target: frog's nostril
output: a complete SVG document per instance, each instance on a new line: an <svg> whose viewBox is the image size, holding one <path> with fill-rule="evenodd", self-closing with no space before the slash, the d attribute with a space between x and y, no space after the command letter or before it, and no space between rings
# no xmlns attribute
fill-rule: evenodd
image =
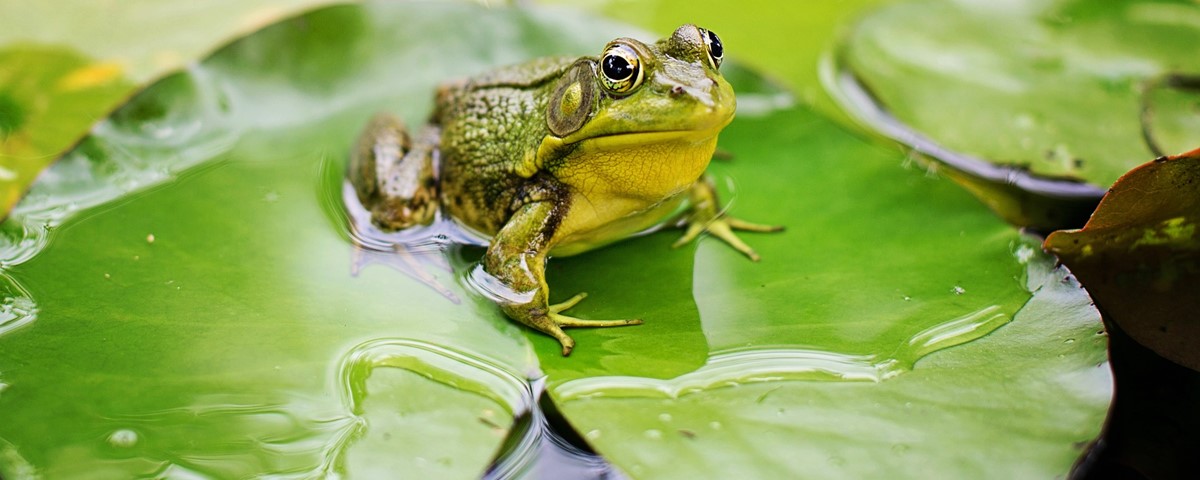
<svg viewBox="0 0 1200 480"><path fill-rule="evenodd" d="M685 90L683 86L675 85L670 91L670 95L673 97L677 97L685 92Z"/></svg>

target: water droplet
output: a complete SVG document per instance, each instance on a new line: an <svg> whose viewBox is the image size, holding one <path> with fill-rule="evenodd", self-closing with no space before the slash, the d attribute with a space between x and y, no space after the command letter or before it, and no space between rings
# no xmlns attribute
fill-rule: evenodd
<svg viewBox="0 0 1200 480"><path fill-rule="evenodd" d="M663 413L658 415L658 419L662 422L667 423L667 422L671 422L673 417L668 413Z"/></svg>
<svg viewBox="0 0 1200 480"><path fill-rule="evenodd" d="M148 244L152 244L155 242L155 238L154 234L151 233L147 235L146 240Z"/></svg>
<svg viewBox="0 0 1200 480"><path fill-rule="evenodd" d="M1071 344L1075 342L1075 339L1071 338L1069 338L1064 341L1065 344Z"/></svg>
<svg viewBox="0 0 1200 480"><path fill-rule="evenodd" d="M2 382L0 382L0 394L7 390L10 386L9 384Z"/></svg>
<svg viewBox="0 0 1200 480"><path fill-rule="evenodd" d="M594 429L587 432L586 432L585 436L590 440L595 440L600 438L601 436L601 431L597 429Z"/></svg>
<svg viewBox="0 0 1200 480"><path fill-rule="evenodd" d="M1022 244L1016 249L1015 255L1019 263L1023 264L1027 264L1033 257L1036 253L1034 249L1028 245Z"/></svg>
<svg viewBox="0 0 1200 480"><path fill-rule="evenodd" d="M661 439L662 437L662 431L655 429L649 429L644 434L646 438L654 440Z"/></svg>
<svg viewBox="0 0 1200 480"><path fill-rule="evenodd" d="M922 357L932 352L971 341L982 337L1012 320L999 306L992 305L954 320L937 325L916 334L908 342L908 350L900 357L910 365Z"/></svg>
<svg viewBox="0 0 1200 480"><path fill-rule="evenodd" d="M952 290L952 292L956 295L961 295L965 294L966 290L962 287L957 285L955 285Z"/></svg>
<svg viewBox="0 0 1200 480"><path fill-rule="evenodd" d="M132 430L126 429L119 429L110 434L107 440L110 445L120 448L128 448L137 444L139 437L137 433Z"/></svg>
<svg viewBox="0 0 1200 480"><path fill-rule="evenodd" d="M722 424L717 421L713 421L709 423L709 427L714 430L719 430L722 428Z"/></svg>

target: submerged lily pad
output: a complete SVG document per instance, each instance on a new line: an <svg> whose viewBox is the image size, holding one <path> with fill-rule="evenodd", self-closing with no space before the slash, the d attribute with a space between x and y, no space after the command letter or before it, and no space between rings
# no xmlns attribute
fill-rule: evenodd
<svg viewBox="0 0 1200 480"><path fill-rule="evenodd" d="M1200 204L1200 149L1176 156L1160 158L1134 169L1116 183L1083 229L1056 232L1046 239L1046 248L1072 269L1096 300L1097 306L1135 340L1166 358L1195 370L1200 370L1200 354L1195 347L1200 335L1196 314L1200 309Z"/></svg>
<svg viewBox="0 0 1200 480"><path fill-rule="evenodd" d="M480 251L438 244L405 248L358 239L342 196L344 158L359 129L376 110L393 110L414 126L427 114L434 85L441 80L547 54L596 54L611 37L644 33L568 11L433 4L370 3L322 9L265 29L154 85L96 128L93 135L49 170L4 226L5 314L0 323L0 457L0 476L163 476L244 477L275 473L295 477L404 471L430 477L478 478L532 397L527 378L545 375L551 397L588 443L632 477L734 474L1017 476L1063 474L1101 425L1110 392L1098 319L1081 290L1068 283L1026 239L976 205L952 184L905 167L901 154L869 144L801 107L756 74L736 68L737 44L727 43L727 68L744 110L720 139L733 158L712 168L734 211L749 220L785 224L787 233L746 237L765 257L757 265L711 239L672 252L676 232L659 232L551 264L549 277L556 300L584 290L592 295L571 313L592 318L645 317L646 326L573 332L580 345L564 359L551 339L516 325L461 280Z"/></svg>
<svg viewBox="0 0 1200 480"><path fill-rule="evenodd" d="M1143 125L1142 105L1154 105L1162 111L1178 111L1162 98L1150 99L1162 75L1200 73L1200 57L1188 54L1200 40L1200 10L1194 2L1129 0L1102 2L1072 0L1014 3L936 0L900 3L879 9L857 22L838 55L843 70L842 91L849 80L864 88L865 95L842 95L843 102L874 128L932 155L964 177L960 180L1007 219L1019 225L1046 230L1079 227L1091 209L1081 203L1095 204L1107 186L1135 165L1156 155L1145 140L1144 129L1172 142L1168 148L1191 148L1200 143L1200 138L1187 120ZM942 152L921 144L930 139L948 152Z"/></svg>

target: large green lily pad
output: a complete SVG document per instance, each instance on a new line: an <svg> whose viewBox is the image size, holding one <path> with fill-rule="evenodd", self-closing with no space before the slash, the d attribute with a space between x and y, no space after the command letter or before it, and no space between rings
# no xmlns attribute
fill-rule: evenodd
<svg viewBox="0 0 1200 480"><path fill-rule="evenodd" d="M742 117L723 134L722 145L735 159L713 169L735 179L734 213L788 226L784 234L747 238L764 257L755 265L715 240L702 241L696 256L690 297L637 294L662 280L644 279L621 261L646 248L630 242L583 257L561 260L559 289L597 291L623 301L575 308L600 319L635 313L651 324L672 307L689 314L694 297L709 357L706 366L682 376L656 375L652 366L630 375L639 353L622 349L626 331L586 331L575 334L582 348L568 360L558 357L552 341L533 338L550 382L549 392L571 424L618 466L638 477L754 476L869 477L1048 477L1065 474L1102 422L1111 387L1102 327L1082 290L1038 252L1037 242L1022 238L950 183L902 168L900 155L874 147L809 111L788 109L752 118ZM962 445L989 444L987 456L964 451ZM621 276L633 278L607 285L591 276ZM681 349L670 336L658 341L666 348ZM668 236L647 248L667 248Z"/></svg>
<svg viewBox="0 0 1200 480"><path fill-rule="evenodd" d="M344 155L365 120L378 109L396 111L416 125L427 112L435 82L544 54L594 54L612 37L640 32L569 11L432 4L374 4L328 7L265 29L156 84L96 128L93 135L49 170L4 226L5 315L0 320L0 476L8 477L93 475L246 477L263 474L375 476L405 470L429 477L478 477L532 398L526 379L546 375L548 391L567 419L598 452L634 477L737 475L1048 476L1066 473L1082 445L1097 436L1111 391L1097 315L1084 296L1025 238L978 206L952 184L905 167L901 154L865 142L804 108L755 74L736 67L737 45L728 41L729 73L744 108L720 142L734 159L713 166L715 177L740 217L788 226L782 234L746 236L765 258L757 265L711 239L672 252L675 232L660 232L550 264L551 295L592 294L571 313L591 318L645 317L646 326L573 332L580 344L571 358L562 358L552 340L513 324L462 280L480 250L436 245L394 248L386 239L352 231L341 189Z"/></svg>
<svg viewBox="0 0 1200 480"><path fill-rule="evenodd" d="M842 101L873 127L938 158L1000 214L1016 224L1046 230L1080 227L1106 187L1146 158L1188 150L1200 144L1195 125L1194 96L1183 95L1162 77L1200 72L1200 57L1188 54L1200 41L1200 9L1194 2L1129 0L1098 2L1074 0L1014 3L933 0L899 3L872 12L855 25L838 53L842 90L849 76L866 92L842 96Z"/></svg>

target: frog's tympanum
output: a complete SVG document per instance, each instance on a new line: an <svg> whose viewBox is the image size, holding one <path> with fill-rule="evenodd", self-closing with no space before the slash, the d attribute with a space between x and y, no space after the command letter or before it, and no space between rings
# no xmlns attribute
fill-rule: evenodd
<svg viewBox="0 0 1200 480"><path fill-rule="evenodd" d="M379 115L368 125L351 156L349 177L376 225L389 230L430 224L437 209L464 227L491 239L481 268L513 294L498 303L509 317L558 339L566 356L575 343L562 329L572 327L606 327L640 324L642 320L581 320L561 313L585 298L582 293L560 304L548 304L549 288L544 277L547 257L578 254L665 224L687 225L678 247L707 230L757 262L759 256L733 234L731 230L776 231L780 228L751 224L722 214L709 179L701 178L714 152L719 132L734 119L735 93L720 72L724 48L716 33L688 24L653 45L622 37L607 43L599 57L544 58L443 85L436 91L435 108L428 125L411 138L396 117Z"/></svg>

